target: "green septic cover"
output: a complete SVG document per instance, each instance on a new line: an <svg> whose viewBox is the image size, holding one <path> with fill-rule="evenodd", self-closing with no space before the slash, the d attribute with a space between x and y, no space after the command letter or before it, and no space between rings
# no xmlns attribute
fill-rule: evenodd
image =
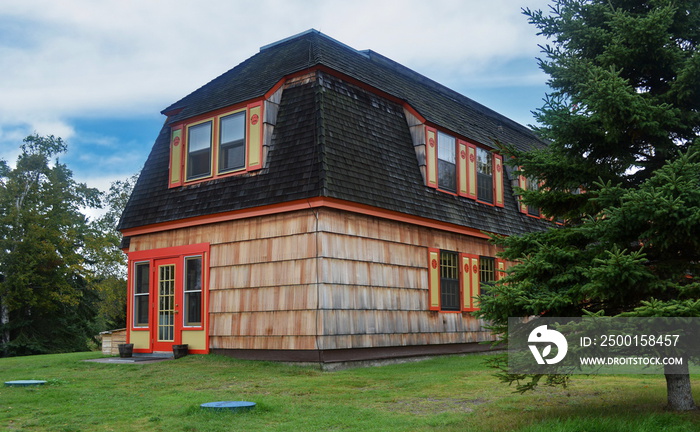
<svg viewBox="0 0 700 432"><path fill-rule="evenodd" d="M5 382L6 387L7 386L29 386L42 385L46 383L48 381L38 380L16 380L14 381L9 381Z"/></svg>
<svg viewBox="0 0 700 432"><path fill-rule="evenodd" d="M218 402L213 402L201 404L201 408L207 409L220 410L245 411L253 409L257 404L253 402L241 401L220 401Z"/></svg>

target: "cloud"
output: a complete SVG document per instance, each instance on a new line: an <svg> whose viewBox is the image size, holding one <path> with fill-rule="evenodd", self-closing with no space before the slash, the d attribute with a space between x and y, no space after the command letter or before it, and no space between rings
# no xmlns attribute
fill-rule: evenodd
<svg viewBox="0 0 700 432"><path fill-rule="evenodd" d="M73 137L75 132L72 126L65 121L34 118L30 122L24 123L16 123L0 125L0 159L7 161L11 167L15 166L17 158L20 153L20 145L27 136L35 134L43 136L51 135L62 138L66 141Z"/></svg>
<svg viewBox="0 0 700 432"><path fill-rule="evenodd" d="M4 0L0 9L0 95L0 157L13 163L22 139L31 133L50 134L69 140L69 165L77 175L98 176L100 172L130 174L141 167L152 141L145 143L144 135L154 140L163 121L158 112L256 53L259 47L314 28L358 50L371 49L467 95L466 89L542 85L546 79L537 69L533 58L538 54L536 30L520 12L521 3L513 0L261 0L254 2L239 0L124 0L108 2L89 0ZM112 119L136 119L150 117L151 123L138 125L151 128L136 139L125 137L117 130L100 130ZM547 7L548 0L525 0L534 9ZM91 129L84 124L92 120Z"/></svg>
<svg viewBox="0 0 700 432"><path fill-rule="evenodd" d="M488 63L536 54L535 29L529 26L516 3L511 0L375 1L313 0L244 2L240 1L212 1L208 2L155 0L145 1L94 2L90 0L44 1L12 1L4 6L0 21L5 29L0 34L0 65L5 75L0 85L0 122L26 121L29 116L109 115L127 110L135 113L159 110L254 54L261 46L313 27L357 49L372 49L409 66L431 74L462 74L467 79L477 76Z"/></svg>

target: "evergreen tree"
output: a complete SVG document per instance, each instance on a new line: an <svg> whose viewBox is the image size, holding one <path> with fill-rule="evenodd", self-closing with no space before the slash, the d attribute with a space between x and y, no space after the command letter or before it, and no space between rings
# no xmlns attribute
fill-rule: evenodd
<svg viewBox="0 0 700 432"><path fill-rule="evenodd" d="M481 296L481 315L493 321L497 330L506 332L508 316L580 316L584 313L633 316L700 316L699 261L700 208L698 159L700 126L700 1L694 0L555 0L549 12L525 10L527 17L552 43L541 48L546 57L540 61L541 68L550 75L551 92L536 115L541 127L535 128L550 143L547 148L524 153L508 147L513 165L524 175L542 181L538 191L521 191L523 201L564 224L545 231L496 240L506 248L504 258L519 262L501 283ZM685 410L694 408L688 375L667 374L668 400L670 409ZM567 384L567 376L532 376L519 389L531 389L544 378L548 384ZM504 374L502 379L511 382L525 377Z"/></svg>
<svg viewBox="0 0 700 432"><path fill-rule="evenodd" d="M596 213L597 207L589 198L595 193L597 181L620 183L627 188L638 185L697 138L700 121L700 56L697 49L700 38L700 0L555 0L548 15L540 11L524 10L529 19L553 44L541 47L546 58L540 60L540 66L550 77L548 84L552 90L546 97L544 107L535 113L539 126L535 130L551 144L546 150L532 153L514 152L518 163L526 174L540 179L548 193L526 193L526 200L552 217L564 217L577 224L584 215ZM589 194L570 194L580 188Z"/></svg>
<svg viewBox="0 0 700 432"><path fill-rule="evenodd" d="M66 151L66 144L59 138L32 135L25 139L15 168L11 170L5 161L0 161L0 350L3 355L17 355L84 350L88 348L88 341L95 333L92 325L96 312L97 297L85 282L87 273L82 253L88 229L86 217L79 211L81 207L99 207L99 191L73 181L71 171L57 160L51 160Z"/></svg>

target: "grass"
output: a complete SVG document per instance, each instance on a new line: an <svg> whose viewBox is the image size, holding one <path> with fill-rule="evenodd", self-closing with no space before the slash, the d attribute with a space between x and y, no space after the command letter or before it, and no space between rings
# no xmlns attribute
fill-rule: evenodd
<svg viewBox="0 0 700 432"><path fill-rule="evenodd" d="M48 384L38 387L0 387L0 430L59 431L411 431L437 430L444 431L593 432L657 431L688 432L700 429L700 413L680 414L665 412L665 382L663 376L577 376L568 389L539 388L536 392L522 395L499 383L484 365L482 356L462 356L437 358L414 363L326 372L313 368L262 362L241 361L219 356L188 356L178 360L151 364L100 364L81 360L100 357L99 353L68 354L0 359L0 378L2 382L23 379L46 379ZM257 408L249 413L208 412L198 408L201 403L223 400L244 400L256 402ZM700 384L694 378L696 400L700 400Z"/></svg>

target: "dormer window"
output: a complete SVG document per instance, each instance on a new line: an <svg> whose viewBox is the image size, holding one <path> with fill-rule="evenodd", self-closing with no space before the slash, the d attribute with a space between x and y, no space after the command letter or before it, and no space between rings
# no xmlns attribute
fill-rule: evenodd
<svg viewBox="0 0 700 432"><path fill-rule="evenodd" d="M533 178L527 178L526 183L527 190L535 191L539 190L539 181ZM540 217L540 209L531 205L527 205L527 213L532 216L536 217Z"/></svg>
<svg viewBox="0 0 700 432"><path fill-rule="evenodd" d="M420 149L425 149L424 159L425 163L425 180L427 186L446 192L469 198L498 207L504 207L504 187L503 156L477 145L431 127L424 126L425 132L425 138L424 145L416 144L418 158L420 162L422 154ZM416 139L416 134L412 132L412 138Z"/></svg>
<svg viewBox="0 0 700 432"><path fill-rule="evenodd" d="M456 142L455 138L439 131L437 134L438 160L438 183L440 188L452 192L456 192L457 181L456 158Z"/></svg>
<svg viewBox="0 0 700 432"><path fill-rule="evenodd" d="M493 192L494 188L493 181L493 157L492 153L481 148L476 148L477 188L477 199L480 201L493 204Z"/></svg>
<svg viewBox="0 0 700 432"><path fill-rule="evenodd" d="M187 159L186 163L187 171L187 180L197 179L211 175L212 123L210 120L209 121L188 127L187 150Z"/></svg>
<svg viewBox="0 0 700 432"><path fill-rule="evenodd" d="M170 149L170 168L169 187L177 187L192 182L197 182L225 176L246 173L263 168L264 152L264 135L263 102L259 101L245 105L230 107L183 121L172 126ZM270 111L275 112L273 107Z"/></svg>
<svg viewBox="0 0 700 432"><path fill-rule="evenodd" d="M536 191L540 189L540 181L534 177L520 175L518 179L518 185L521 189L531 191ZM537 218L541 217L540 209L534 206L525 204L521 199L520 204L520 212L528 215Z"/></svg>
<svg viewBox="0 0 700 432"><path fill-rule="evenodd" d="M219 173L224 173L244 168L245 164L245 110L237 113L225 116L220 119L220 141L219 154Z"/></svg>

